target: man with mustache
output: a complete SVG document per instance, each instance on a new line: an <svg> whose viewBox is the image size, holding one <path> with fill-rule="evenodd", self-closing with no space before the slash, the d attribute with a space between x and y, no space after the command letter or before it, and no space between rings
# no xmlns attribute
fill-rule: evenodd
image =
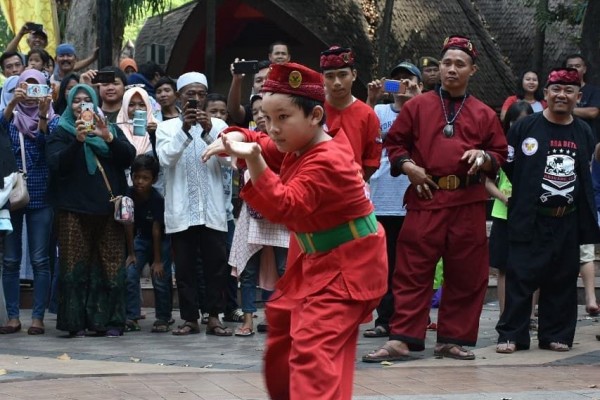
<svg viewBox="0 0 600 400"><path fill-rule="evenodd" d="M533 292L539 287L539 307L538 348L561 352L568 351L572 348L577 318L577 279L579 271L580 245L600 242L600 231L597 224L597 216L590 171L590 159L600 159L600 150L588 125L572 115L577 103L581 98L581 78L575 68L556 68L549 74L545 90L548 107L541 113L536 113L517 122L508 133L509 157L504 169L513 186L508 212L509 256L506 274L506 299L505 308L496 327L499 337L496 352L507 354L530 348L529 320Z"/></svg>

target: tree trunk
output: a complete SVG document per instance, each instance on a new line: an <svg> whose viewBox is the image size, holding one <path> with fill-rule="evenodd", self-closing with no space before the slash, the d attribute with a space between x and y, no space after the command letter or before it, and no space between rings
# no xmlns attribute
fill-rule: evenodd
<svg viewBox="0 0 600 400"><path fill-rule="evenodd" d="M88 57L95 48L97 39L97 22L96 17L97 13L96 0L80 0L71 2L66 21L66 29L64 35L64 42L70 43L75 46L77 57L81 59Z"/></svg>
<svg viewBox="0 0 600 400"><path fill-rule="evenodd" d="M600 21L600 1L588 1L586 11L583 22L581 38L581 45L582 55L587 59L587 66L586 83L600 84L600 29L598 29L598 21Z"/></svg>
<svg viewBox="0 0 600 400"><path fill-rule="evenodd" d="M75 47L79 59L85 58L91 55L97 46L98 41L97 28L97 0L79 0L71 2L67 17L66 30L63 37L65 42L72 43ZM119 56L123 40L125 22L123 18L123 12L118 12L113 6L111 19L112 37L112 53L113 65L118 66ZM89 67L96 68L96 62Z"/></svg>

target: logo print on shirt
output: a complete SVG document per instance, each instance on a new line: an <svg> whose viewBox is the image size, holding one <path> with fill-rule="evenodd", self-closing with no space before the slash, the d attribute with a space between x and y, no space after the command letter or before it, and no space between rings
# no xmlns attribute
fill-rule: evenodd
<svg viewBox="0 0 600 400"><path fill-rule="evenodd" d="M529 137L524 140L522 144L522 150L525 155L530 156L536 153L539 147L538 142L535 138Z"/></svg>
<svg viewBox="0 0 600 400"><path fill-rule="evenodd" d="M567 199L567 203L570 204L575 200L571 194L575 188L574 183L577 177L575 170L575 161L576 151L562 148L558 149L555 148L550 151L548 155L542 183L542 189L547 190L540 197L542 202L547 201L550 197L557 196L563 197Z"/></svg>

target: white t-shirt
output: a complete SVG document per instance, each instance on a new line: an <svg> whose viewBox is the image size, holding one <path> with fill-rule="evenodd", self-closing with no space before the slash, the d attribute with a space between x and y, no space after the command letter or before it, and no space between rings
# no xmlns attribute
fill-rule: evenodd
<svg viewBox="0 0 600 400"><path fill-rule="evenodd" d="M380 167L371 177L369 181L371 194L371 199L375 207L375 214L379 216L406 216L406 211L403 200L405 192L410 183L406 175L401 175L397 177L392 177L390 173L390 164L385 147L382 152ZM384 143L389 130L399 113L393 109L393 104L381 104L375 106L374 110L378 117L380 122L380 127Z"/></svg>

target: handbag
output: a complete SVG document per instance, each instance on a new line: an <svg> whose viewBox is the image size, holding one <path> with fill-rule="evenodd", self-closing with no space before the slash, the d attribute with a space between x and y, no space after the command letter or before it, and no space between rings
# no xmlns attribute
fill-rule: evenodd
<svg viewBox="0 0 600 400"><path fill-rule="evenodd" d="M112 189L105 172L98 158L95 157L97 165L102 175L107 188L110 195L110 202L112 202L114 206L114 212L113 216L115 221L125 225L129 225L134 223L134 204L133 199L127 196L114 196Z"/></svg>
<svg viewBox="0 0 600 400"><path fill-rule="evenodd" d="M24 136L19 131L21 157L22 161L22 169L16 173L16 177L14 185L9 195L10 211L15 211L25 207L29 204L30 198L27 187L27 171L24 144Z"/></svg>

